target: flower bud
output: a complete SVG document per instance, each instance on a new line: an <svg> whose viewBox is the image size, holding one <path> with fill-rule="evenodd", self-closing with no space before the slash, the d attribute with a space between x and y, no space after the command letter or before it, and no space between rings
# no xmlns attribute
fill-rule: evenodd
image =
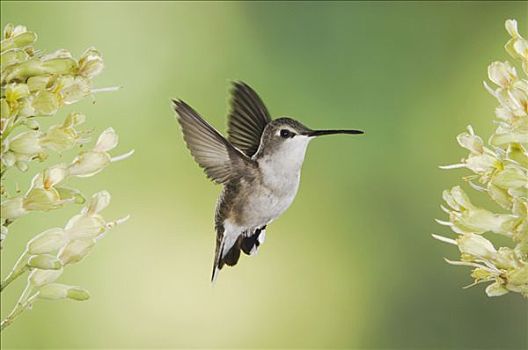
<svg viewBox="0 0 528 350"><path fill-rule="evenodd" d="M90 296L89 292L79 287L71 287L68 289L67 296L68 298L73 300L82 301L86 300L90 298Z"/></svg>
<svg viewBox="0 0 528 350"><path fill-rule="evenodd" d="M12 138L9 142L9 149L16 153L27 155L33 155L42 151L39 138L41 134L37 131L27 131L19 134Z"/></svg>
<svg viewBox="0 0 528 350"><path fill-rule="evenodd" d="M51 228L39 234L32 239L27 243L27 249L28 253L33 255L53 253L62 247L66 244L67 240L64 230L61 228Z"/></svg>
<svg viewBox="0 0 528 350"><path fill-rule="evenodd" d="M100 52L94 48L88 48L83 54L79 61L79 74L86 77L91 79L100 74L104 67L102 56Z"/></svg>
<svg viewBox="0 0 528 350"><path fill-rule="evenodd" d="M14 198L2 201L1 210L1 216L2 220L12 220L24 215L28 212L23 206L23 197L16 197Z"/></svg>
<svg viewBox="0 0 528 350"><path fill-rule="evenodd" d="M29 258L28 263L29 267L45 270L57 270L62 268L62 264L60 260L56 257L52 255L46 254L41 254L39 255L34 255Z"/></svg>
<svg viewBox="0 0 528 350"><path fill-rule="evenodd" d="M28 280L32 286L36 287L40 287L54 282L62 274L63 270L62 268L55 270L47 270L35 269L29 274Z"/></svg>
<svg viewBox="0 0 528 350"><path fill-rule="evenodd" d="M63 284L53 283L44 286L40 288L38 296L43 299L54 300L65 299L67 298L80 301L87 300L89 297L89 293L85 290L79 287L65 285Z"/></svg>
<svg viewBox="0 0 528 350"><path fill-rule="evenodd" d="M81 177L88 177L96 174L106 167L112 161L109 155L103 152L88 151L82 153L74 159L73 163L70 165L69 170L71 175Z"/></svg>
<svg viewBox="0 0 528 350"><path fill-rule="evenodd" d="M64 265L76 263L82 260L89 253L96 243L94 239L80 239L71 241L59 251L58 257L62 263Z"/></svg>

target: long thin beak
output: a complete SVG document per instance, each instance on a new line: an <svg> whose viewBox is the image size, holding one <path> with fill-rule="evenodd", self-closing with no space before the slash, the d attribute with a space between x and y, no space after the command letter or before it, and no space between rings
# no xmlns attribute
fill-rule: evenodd
<svg viewBox="0 0 528 350"><path fill-rule="evenodd" d="M360 134L364 134L364 131L360 130L355 130L351 129L353 130L315 130L307 132L306 135L310 137L314 137L326 135L345 134L351 134L355 135Z"/></svg>

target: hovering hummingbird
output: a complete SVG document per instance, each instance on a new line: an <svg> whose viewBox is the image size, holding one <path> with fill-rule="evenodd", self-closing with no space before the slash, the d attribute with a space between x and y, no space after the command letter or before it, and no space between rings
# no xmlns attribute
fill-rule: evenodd
<svg viewBox="0 0 528 350"><path fill-rule="evenodd" d="M266 226L279 217L293 202L299 186L301 169L308 144L313 138L324 135L343 134L363 134L362 130L313 130L293 119L285 117L272 120L266 106L254 90L243 82L235 82L232 92L231 109L228 119L227 140L187 104L181 100L172 100L180 124L185 142L196 162L203 168L208 178L224 186L217 203L215 216L216 248L211 281L214 281L219 271L224 265L233 266L237 264L241 251L248 255L254 255L264 241Z"/></svg>

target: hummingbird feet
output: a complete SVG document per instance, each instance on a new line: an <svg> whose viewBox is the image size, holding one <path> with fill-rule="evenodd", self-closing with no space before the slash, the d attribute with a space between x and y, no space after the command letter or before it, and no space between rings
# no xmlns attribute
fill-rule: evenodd
<svg viewBox="0 0 528 350"><path fill-rule="evenodd" d="M253 234L247 237L243 237L241 242L240 247L244 253L248 255L252 255L256 254L260 245L264 242L266 225L260 228L256 229Z"/></svg>

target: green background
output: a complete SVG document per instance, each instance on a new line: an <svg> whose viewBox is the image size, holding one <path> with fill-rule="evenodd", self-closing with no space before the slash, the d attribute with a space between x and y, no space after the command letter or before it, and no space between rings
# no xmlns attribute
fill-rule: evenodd
<svg viewBox="0 0 528 350"><path fill-rule="evenodd" d="M518 349L527 347L528 311L526 301L514 294L492 299L486 297L482 286L461 290L471 282L467 268L447 266L442 257L457 258L457 249L432 239L430 233L449 233L432 220L443 215L439 208L442 190L461 182L464 170L441 171L437 165L457 162L464 154L454 139L469 123L485 138L490 134L496 101L482 87L490 61L509 59L502 46L508 38L503 21L517 17L522 33L527 33L527 2L278 3L68 2L1 2L1 23L23 24L39 34L37 46L47 52L66 47L78 58L86 47L95 46L104 53L106 69L96 80L97 87L123 85L119 92L101 94L66 109L84 112L88 117L86 126L99 132L112 125L121 136L116 155L134 147L136 154L129 160L117 163L92 178L69 181L87 194L107 188L114 201L104 214L109 218L130 214L132 219L107 235L84 262L70 267L58 281L87 288L93 297L87 302L39 302L1 335L3 348L233 347L248 348L475 348ZM267 240L256 257L243 257L236 268L222 270L214 287L209 282L214 247L213 212L220 187L208 182L186 149L168 100L176 96L188 102L221 131L225 131L229 83L241 79L256 88L274 116L290 115L313 128L362 128L368 133L363 136L326 138L312 142L308 150L297 200L281 218L268 227ZM3 277L28 239L45 228L61 225L80 208L70 207L48 214L36 213L12 225L2 258ZM2 295L2 316L9 311L24 284L21 279ZM7 176L27 189L30 176L13 170Z"/></svg>

